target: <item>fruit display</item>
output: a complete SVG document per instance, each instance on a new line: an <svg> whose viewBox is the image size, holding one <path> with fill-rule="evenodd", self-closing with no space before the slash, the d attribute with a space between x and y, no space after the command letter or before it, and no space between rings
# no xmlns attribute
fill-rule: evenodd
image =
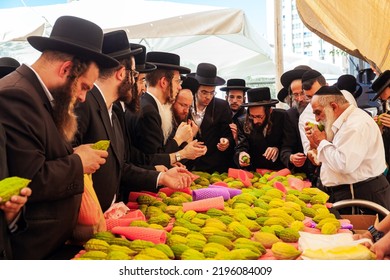
<svg viewBox="0 0 390 280"><path fill-rule="evenodd" d="M187 260L259 260L257 259L287 260L302 259L303 252L298 245L301 232L306 232L325 235L330 235L342 232L348 232L351 225L347 220L339 220L330 212L329 196L318 188L311 187L304 174L293 174L287 169L277 171L259 170L252 172L236 169L230 169L225 173L192 172L199 177L191 184L191 190L153 193L147 192L130 193L128 206L131 210L121 216L107 219L107 231L96 234L84 245L84 249L72 259L79 260L86 259ZM304 252L309 256L322 259L333 256L337 259L341 259L344 251L347 256L355 255L359 258L369 258L373 257L361 248L355 251L348 247L329 252L315 251ZM202 196L193 195L197 190L205 190ZM224 190L220 196L215 197L216 189Z"/></svg>

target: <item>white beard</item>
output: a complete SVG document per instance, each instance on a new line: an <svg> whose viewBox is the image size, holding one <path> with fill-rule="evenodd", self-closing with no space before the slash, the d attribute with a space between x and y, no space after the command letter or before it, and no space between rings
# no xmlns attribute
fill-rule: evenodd
<svg viewBox="0 0 390 280"><path fill-rule="evenodd" d="M331 107L330 106L324 108L324 112L326 117L326 121L323 124L325 129L327 141L332 142L334 137L334 133L332 129L332 126L335 120L335 115Z"/></svg>
<svg viewBox="0 0 390 280"><path fill-rule="evenodd" d="M164 143L165 145L172 131L172 121L173 116L171 108L171 104L167 104L169 103L163 105L159 104L158 103L158 107L161 119L162 122L161 127L163 133L164 139Z"/></svg>

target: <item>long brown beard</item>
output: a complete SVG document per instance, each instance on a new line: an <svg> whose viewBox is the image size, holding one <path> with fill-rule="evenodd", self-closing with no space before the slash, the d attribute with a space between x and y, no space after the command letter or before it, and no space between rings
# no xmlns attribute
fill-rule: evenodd
<svg viewBox="0 0 390 280"><path fill-rule="evenodd" d="M119 101L123 101L125 103L129 103L132 101L133 97L132 91L133 85L130 80L128 75L126 75L126 77L121 83L118 88L118 99Z"/></svg>
<svg viewBox="0 0 390 280"><path fill-rule="evenodd" d="M74 91L74 87L77 81L68 80L66 84L57 88L49 89L54 99L53 116L54 121L57 128L63 138L67 143L72 141L77 130L77 119L74 113L74 106L77 100L75 97L72 97Z"/></svg>

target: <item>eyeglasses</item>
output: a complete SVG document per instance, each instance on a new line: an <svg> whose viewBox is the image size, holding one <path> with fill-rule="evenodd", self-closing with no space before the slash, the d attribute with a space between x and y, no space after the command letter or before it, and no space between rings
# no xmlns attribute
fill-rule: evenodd
<svg viewBox="0 0 390 280"><path fill-rule="evenodd" d="M182 107L182 108L187 109L191 109L192 105L189 105L179 102L176 103Z"/></svg>
<svg viewBox="0 0 390 280"><path fill-rule="evenodd" d="M207 95L214 96L216 93L215 89L214 91L209 91L211 92L204 90L200 90L199 93L203 96L209 96Z"/></svg>
<svg viewBox="0 0 390 280"><path fill-rule="evenodd" d="M252 120L257 119L262 120L267 116L265 115L253 115L249 114L248 117L248 118Z"/></svg>

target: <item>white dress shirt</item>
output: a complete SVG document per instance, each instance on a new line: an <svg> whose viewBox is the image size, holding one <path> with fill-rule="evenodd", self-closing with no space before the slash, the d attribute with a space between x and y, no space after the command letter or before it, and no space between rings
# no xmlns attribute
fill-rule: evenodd
<svg viewBox="0 0 390 280"><path fill-rule="evenodd" d="M378 126L373 119L364 111L352 105L350 105L335 121L332 127L333 132L335 133L334 138L332 143L326 140L322 140L317 148L318 154L318 158L322 163L320 177L323 185L329 187L344 184L350 184L359 182L379 175L383 173L386 167L384 146L381 133Z"/></svg>
<svg viewBox="0 0 390 280"><path fill-rule="evenodd" d="M310 149L310 143L306 136L304 128L307 122L316 123L317 123L311 104L312 103L309 103L299 117L298 127L301 138L302 145L304 154L307 155L307 153ZM342 93L349 103L357 107L357 104L355 99L351 93L345 90L341 90Z"/></svg>

